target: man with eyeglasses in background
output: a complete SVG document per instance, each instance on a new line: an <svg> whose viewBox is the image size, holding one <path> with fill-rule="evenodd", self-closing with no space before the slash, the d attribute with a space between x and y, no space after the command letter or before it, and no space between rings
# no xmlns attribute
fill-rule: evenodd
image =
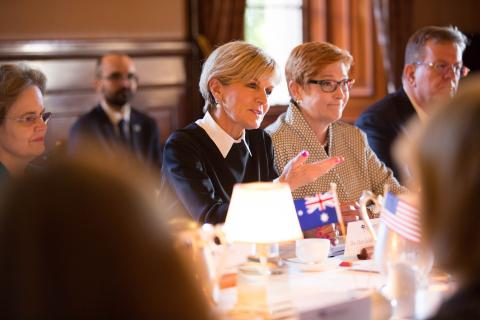
<svg viewBox="0 0 480 320"><path fill-rule="evenodd" d="M130 104L133 99L138 87L138 79L134 62L129 56L118 53L109 53L97 59L96 76L94 83L96 91L102 97L100 103L89 112L78 119L70 130L69 148L70 152L76 152L83 146L94 144L108 152L113 151L120 146L132 152L139 158L157 167L161 167L161 148L158 128L154 119L134 108Z"/></svg>
<svg viewBox="0 0 480 320"><path fill-rule="evenodd" d="M469 69L463 65L462 56L468 41L467 37L455 27L451 26L447 27L427 26L416 31L409 39L406 46L404 68L402 78L402 87L397 92L390 94L370 107L360 115L355 124L366 133L369 144L380 160L384 162L386 166L392 169L397 179L404 179L409 176L408 168L398 168L392 161L391 147L399 134L405 131L408 121L413 117L418 117L422 121L427 117L436 101L447 98L452 98L458 89L459 80L468 74Z"/></svg>

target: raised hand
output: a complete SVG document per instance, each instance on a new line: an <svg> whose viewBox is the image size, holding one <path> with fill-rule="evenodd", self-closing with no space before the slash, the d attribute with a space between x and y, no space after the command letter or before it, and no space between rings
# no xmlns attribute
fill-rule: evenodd
<svg viewBox="0 0 480 320"><path fill-rule="evenodd" d="M304 150L288 162L283 171L279 179L280 182L288 182L292 191L302 186L312 182L329 171L337 165L344 162L344 158L340 156L336 157L332 157L324 160L310 163L306 163L309 156L308 151Z"/></svg>

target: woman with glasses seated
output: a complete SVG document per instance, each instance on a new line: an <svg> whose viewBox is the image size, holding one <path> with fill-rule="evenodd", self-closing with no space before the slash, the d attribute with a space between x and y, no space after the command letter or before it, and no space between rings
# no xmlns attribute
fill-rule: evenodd
<svg viewBox="0 0 480 320"><path fill-rule="evenodd" d="M280 176L274 166L274 158L271 139L262 129L258 129L269 108L268 97L272 91L278 77L277 64L259 48L241 41L236 41L218 47L208 58L203 67L199 84L202 95L205 100L205 117L172 134L166 143L162 170L166 181L174 191L191 216L202 223L219 223L225 220L233 187L236 183L274 180L289 183L292 191L302 185L313 181L342 161L341 157L325 158L318 162L305 163L308 157L308 152L300 150L291 156Z"/></svg>
<svg viewBox="0 0 480 320"><path fill-rule="evenodd" d="M30 162L44 152L45 148L44 142L47 127L46 124L50 117L51 113L45 111L43 104L43 94L45 93L46 77L40 71L31 69L24 65L7 64L0 66L0 181L4 180L8 177L13 177L18 176L24 173Z"/></svg>
<svg viewBox="0 0 480 320"><path fill-rule="evenodd" d="M287 164L289 159L301 150L307 150L311 156L311 161L319 161L339 155L344 156L345 162L311 183L301 187L293 192L294 199L329 191L331 181L337 184L338 197L344 208L350 208L359 198L363 190L370 190L376 194L383 193L384 184L388 184L394 193L404 190L393 176L391 171L384 166L370 149L363 133L352 125L339 121L349 99L349 93L354 80L349 77L349 72L353 59L350 53L331 44L319 42L311 42L297 46L290 54L285 69L286 79L291 97L291 103L287 111L265 130L272 136L275 153L275 167L281 171ZM330 226L317 230L317 236L331 237L333 233ZM352 216L346 216L345 220L356 219L356 210L352 209Z"/></svg>

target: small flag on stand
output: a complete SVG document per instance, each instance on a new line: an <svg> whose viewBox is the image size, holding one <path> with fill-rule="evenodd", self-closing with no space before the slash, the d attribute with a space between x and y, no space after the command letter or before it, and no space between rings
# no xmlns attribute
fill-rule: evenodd
<svg viewBox="0 0 480 320"><path fill-rule="evenodd" d="M336 198L334 193L330 192L323 193L320 193L313 196L294 200L295 207L302 231L308 230L333 223L338 223L339 221L337 214Z"/></svg>
<svg viewBox="0 0 480 320"><path fill-rule="evenodd" d="M384 207L381 217L387 227L396 232L405 238L415 242L420 242L421 236L421 230L419 212L418 208L408 203L404 200L399 198L390 192L386 192Z"/></svg>

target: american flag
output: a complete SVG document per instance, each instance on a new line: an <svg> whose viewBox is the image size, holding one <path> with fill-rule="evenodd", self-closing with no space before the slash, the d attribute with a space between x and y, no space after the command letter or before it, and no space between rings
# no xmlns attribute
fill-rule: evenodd
<svg viewBox="0 0 480 320"><path fill-rule="evenodd" d="M302 230L307 230L333 223L337 223L338 220L335 203L335 199L333 194L329 192L325 192L309 197L294 200L296 211Z"/></svg>
<svg viewBox="0 0 480 320"><path fill-rule="evenodd" d="M420 242L421 236L421 228L420 223L419 210L414 206L401 199L389 192L388 192L385 198L384 210L383 211L381 217L386 225L388 227L402 236L414 242Z"/></svg>

